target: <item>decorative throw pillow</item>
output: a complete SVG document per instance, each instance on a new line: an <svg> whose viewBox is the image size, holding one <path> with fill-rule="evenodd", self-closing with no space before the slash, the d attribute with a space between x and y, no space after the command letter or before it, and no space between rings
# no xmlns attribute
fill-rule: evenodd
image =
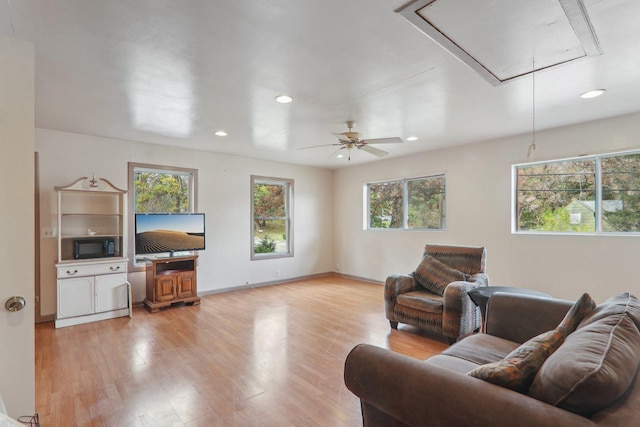
<svg viewBox="0 0 640 427"><path fill-rule="evenodd" d="M564 327L567 335L575 331L578 325L587 315L591 314L596 307L596 303L590 296L588 293L584 293L576 302L567 313L561 322L558 327Z"/></svg>
<svg viewBox="0 0 640 427"><path fill-rule="evenodd" d="M547 358L564 342L566 335L564 327L559 327L553 330L543 333L527 341L510 353L500 361L479 366L468 373L468 375L523 393L528 390L538 371Z"/></svg>
<svg viewBox="0 0 640 427"><path fill-rule="evenodd" d="M438 295L443 296L446 287L450 282L465 280L469 277L460 271L451 267L431 256L427 255L423 259L415 271L415 277L419 284Z"/></svg>

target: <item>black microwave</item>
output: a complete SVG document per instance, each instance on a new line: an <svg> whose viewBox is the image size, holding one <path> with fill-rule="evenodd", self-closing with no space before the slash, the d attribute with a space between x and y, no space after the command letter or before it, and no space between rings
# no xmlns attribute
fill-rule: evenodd
<svg viewBox="0 0 640 427"><path fill-rule="evenodd" d="M102 237L98 238L89 238L75 239L73 242L73 251L74 259L85 259L98 258L111 257L115 256L115 239L111 237Z"/></svg>

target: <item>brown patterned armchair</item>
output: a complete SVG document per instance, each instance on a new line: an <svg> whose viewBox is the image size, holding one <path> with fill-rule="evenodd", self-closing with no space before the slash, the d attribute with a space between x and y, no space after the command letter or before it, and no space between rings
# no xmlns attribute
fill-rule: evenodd
<svg viewBox="0 0 640 427"><path fill-rule="evenodd" d="M386 316L392 328L397 329L398 323L404 323L445 335L452 342L481 328L481 316L479 310L467 295L467 291L480 286L488 286L489 278L485 272L486 258L486 251L484 247L426 245L422 261L415 271L407 275L393 274L386 279L384 294Z"/></svg>

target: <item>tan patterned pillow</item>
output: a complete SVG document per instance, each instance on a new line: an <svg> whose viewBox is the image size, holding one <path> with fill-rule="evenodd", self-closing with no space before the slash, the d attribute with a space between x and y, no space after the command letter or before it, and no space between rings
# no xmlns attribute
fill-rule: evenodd
<svg viewBox="0 0 640 427"><path fill-rule="evenodd" d="M576 302L567 313L559 325L559 327L565 327L567 335L575 331L578 325L587 315L591 314L596 307L596 303L590 296L588 293L584 293Z"/></svg>
<svg viewBox="0 0 640 427"><path fill-rule="evenodd" d="M429 255L426 255L415 271L415 277L418 283L427 289L443 297L446 286L451 282L458 281L467 280L469 276L462 272L449 266L433 257Z"/></svg>
<svg viewBox="0 0 640 427"><path fill-rule="evenodd" d="M468 375L523 393L529 389L538 371L547 358L564 342L566 336L565 328L559 327L553 330L543 333L527 341L510 353L500 361L479 366L468 373Z"/></svg>

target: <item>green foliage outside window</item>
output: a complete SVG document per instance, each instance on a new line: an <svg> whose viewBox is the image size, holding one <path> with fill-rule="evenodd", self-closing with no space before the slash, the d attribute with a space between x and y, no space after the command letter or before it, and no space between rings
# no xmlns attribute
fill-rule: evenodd
<svg viewBox="0 0 640 427"><path fill-rule="evenodd" d="M420 178L367 184L368 204L368 228L373 229L387 228L396 229L444 229L445 214L444 210L445 194L445 184L444 175Z"/></svg>
<svg viewBox="0 0 640 427"><path fill-rule="evenodd" d="M572 160L525 165L516 167L517 177L517 231L569 232L640 232L640 154L625 154L623 155L593 156ZM601 178L599 184L597 178L598 174Z"/></svg>
<svg viewBox="0 0 640 427"><path fill-rule="evenodd" d="M601 164L602 172L603 200L614 200L619 201L619 209L612 208L603 210L603 215L606 220L615 230L623 232L640 232L640 154L632 154L619 156L603 158Z"/></svg>
<svg viewBox="0 0 640 427"><path fill-rule="evenodd" d="M275 240L268 235L267 235L260 239L259 238L259 242L254 246L255 253L271 253L275 252L276 248L276 244Z"/></svg>
<svg viewBox="0 0 640 427"><path fill-rule="evenodd" d="M372 184L369 185L369 228L403 228L403 187L402 182L384 182L386 183Z"/></svg>
<svg viewBox="0 0 640 427"><path fill-rule="evenodd" d="M156 172L145 172L137 171L134 173L135 185L135 210L139 213L190 213L190 175Z"/></svg>
<svg viewBox="0 0 640 427"><path fill-rule="evenodd" d="M425 229L439 229L444 228L444 178L432 178L428 179L411 180L407 183L408 191L408 228Z"/></svg>
<svg viewBox="0 0 640 427"><path fill-rule="evenodd" d="M253 222L253 254L272 254L276 255L291 254L291 243L288 238L291 221L289 210L290 199L293 181L274 178L263 179L255 176L252 180L253 186L253 210L252 214Z"/></svg>

